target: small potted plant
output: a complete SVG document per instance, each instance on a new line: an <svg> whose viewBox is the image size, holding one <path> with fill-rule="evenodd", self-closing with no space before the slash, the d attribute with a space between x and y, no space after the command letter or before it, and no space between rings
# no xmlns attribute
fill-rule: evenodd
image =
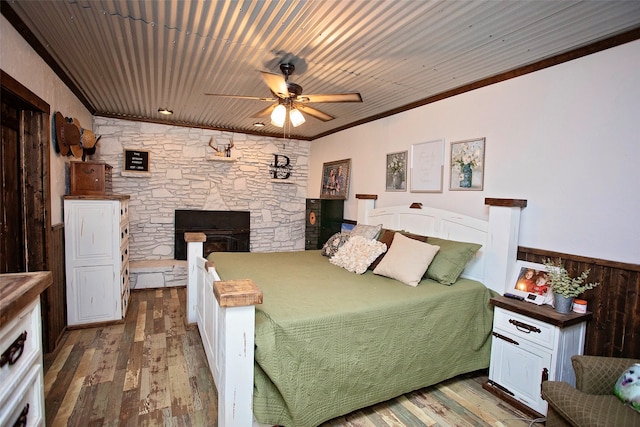
<svg viewBox="0 0 640 427"><path fill-rule="evenodd" d="M565 314L569 313L572 308L573 300L587 290L597 287L600 283L597 282L585 283L591 269L584 270L579 276L572 278L563 265L560 258L555 262L548 258L544 263L547 270L548 283L551 285L554 296L554 306L557 312Z"/></svg>

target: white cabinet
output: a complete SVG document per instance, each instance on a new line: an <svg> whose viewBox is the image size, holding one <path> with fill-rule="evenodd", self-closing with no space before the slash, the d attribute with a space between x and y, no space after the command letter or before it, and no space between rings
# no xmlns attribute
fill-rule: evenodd
<svg viewBox="0 0 640 427"><path fill-rule="evenodd" d="M51 272L36 272L34 273L17 273L0 275L0 305L4 314L0 318L0 426L45 426L41 322L40 293L52 283Z"/></svg>
<svg viewBox="0 0 640 427"><path fill-rule="evenodd" d="M571 363L571 356L583 353L586 325L586 321L591 317L591 313L582 314L572 313L564 315L556 312L549 306L539 306L502 297L491 298L491 303L495 306L489 380L485 388L513 403L518 402L543 417L547 412L547 402L541 398L541 384L543 380L565 381L575 386L575 376Z"/></svg>
<svg viewBox="0 0 640 427"><path fill-rule="evenodd" d="M125 317L129 299L129 233L128 196L114 196L66 196L64 201L67 298L67 314L69 326L82 325L120 320Z"/></svg>

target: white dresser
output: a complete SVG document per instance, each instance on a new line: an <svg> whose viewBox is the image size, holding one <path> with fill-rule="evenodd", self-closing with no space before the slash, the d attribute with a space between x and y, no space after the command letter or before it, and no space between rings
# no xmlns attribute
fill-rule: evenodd
<svg viewBox="0 0 640 427"><path fill-rule="evenodd" d="M65 229L65 253L67 296L67 317L69 326L85 325L122 320L125 317L130 295L129 280L129 196L121 195L106 195L104 196L65 196L64 203Z"/></svg>
<svg viewBox="0 0 640 427"><path fill-rule="evenodd" d="M503 297L491 298L494 309L494 319L489 379L485 388L525 410L534 414L545 416L547 412L547 402L541 398L541 384L543 380L564 381L575 386L575 376L571 362L571 356L583 353L587 320L591 319L591 313L581 314L576 313L560 314L549 306L540 306Z"/></svg>
<svg viewBox="0 0 640 427"><path fill-rule="evenodd" d="M0 426L45 426L45 421L42 349L40 295L52 282L51 272L36 272L33 273L0 274Z"/></svg>

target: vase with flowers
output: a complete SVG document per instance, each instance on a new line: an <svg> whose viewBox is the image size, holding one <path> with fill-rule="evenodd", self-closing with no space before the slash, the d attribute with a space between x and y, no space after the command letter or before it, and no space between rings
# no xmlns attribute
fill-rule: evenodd
<svg viewBox="0 0 640 427"><path fill-rule="evenodd" d="M388 164L388 172L391 177L391 185L393 189L401 189L403 182L403 175L405 168L405 162L404 153L400 153L391 155Z"/></svg>
<svg viewBox="0 0 640 427"><path fill-rule="evenodd" d="M554 295L554 306L556 311L565 314L570 312L573 304L573 300L587 290L597 287L601 283L597 282L585 283L591 269L584 270L578 277L571 277L563 264L561 259L554 261L547 259L544 263L547 270L548 283L550 284Z"/></svg>
<svg viewBox="0 0 640 427"><path fill-rule="evenodd" d="M459 175L459 184L461 188L472 188L473 169L482 166L482 149L480 140L461 144L452 152L452 166L455 168Z"/></svg>

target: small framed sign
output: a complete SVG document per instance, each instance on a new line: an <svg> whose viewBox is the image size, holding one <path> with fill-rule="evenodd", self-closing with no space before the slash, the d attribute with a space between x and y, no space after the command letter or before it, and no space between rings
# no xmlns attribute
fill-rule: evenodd
<svg viewBox="0 0 640 427"><path fill-rule="evenodd" d="M150 156L149 151L129 149L124 149L124 163L123 172L130 172L135 173L150 174Z"/></svg>

